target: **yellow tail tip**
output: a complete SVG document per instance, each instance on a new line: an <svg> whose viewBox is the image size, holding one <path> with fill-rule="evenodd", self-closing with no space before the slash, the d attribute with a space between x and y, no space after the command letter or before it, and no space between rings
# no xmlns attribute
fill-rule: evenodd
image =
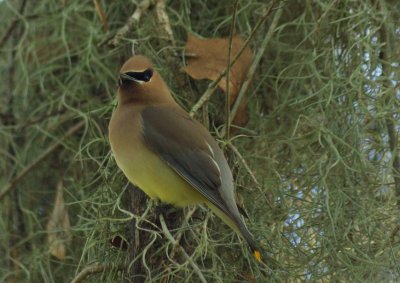
<svg viewBox="0 0 400 283"><path fill-rule="evenodd" d="M258 262L261 262L261 255L260 251L256 250L255 251L254 249L253 254L255 258Z"/></svg>

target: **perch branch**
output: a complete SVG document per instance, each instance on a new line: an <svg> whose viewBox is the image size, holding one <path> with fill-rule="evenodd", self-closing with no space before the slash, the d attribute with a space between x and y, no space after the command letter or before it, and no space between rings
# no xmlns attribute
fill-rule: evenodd
<svg viewBox="0 0 400 283"><path fill-rule="evenodd" d="M173 237L170 233L166 225L163 215L160 215L160 222L162 226L162 229L165 235L171 243L175 246L179 246L185 258L193 268L193 269L199 277L200 281L204 283L206 283L207 282L204 276L199 268L193 260L180 245Z"/></svg>

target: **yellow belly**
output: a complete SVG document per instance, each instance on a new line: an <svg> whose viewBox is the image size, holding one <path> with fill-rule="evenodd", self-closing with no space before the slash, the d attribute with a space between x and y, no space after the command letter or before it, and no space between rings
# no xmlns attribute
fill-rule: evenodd
<svg viewBox="0 0 400 283"><path fill-rule="evenodd" d="M124 154L118 152L114 152L116 161L118 165L130 181L144 191L149 197L159 199L164 202L181 207L193 204L203 203L206 199L199 193L188 183L182 178L161 159L143 145L138 147L125 150Z"/></svg>

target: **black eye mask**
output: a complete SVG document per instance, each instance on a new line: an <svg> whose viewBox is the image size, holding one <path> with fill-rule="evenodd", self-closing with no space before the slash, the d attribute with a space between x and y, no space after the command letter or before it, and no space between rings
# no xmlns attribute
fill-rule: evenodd
<svg viewBox="0 0 400 283"><path fill-rule="evenodd" d="M131 82L136 82L140 83L149 82L153 75L153 70L150 68L142 72L128 72L120 74L119 81L119 85L120 85Z"/></svg>

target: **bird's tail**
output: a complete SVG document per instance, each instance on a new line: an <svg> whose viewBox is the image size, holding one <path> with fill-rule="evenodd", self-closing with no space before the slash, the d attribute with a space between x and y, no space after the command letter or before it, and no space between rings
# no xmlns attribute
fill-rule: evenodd
<svg viewBox="0 0 400 283"><path fill-rule="evenodd" d="M242 219L239 219L240 223L237 224L239 231L242 236L247 242L251 250L253 255L258 262L261 262L261 258L262 258L261 254L261 250L259 247L259 246L254 239L253 235L250 233Z"/></svg>
<svg viewBox="0 0 400 283"><path fill-rule="evenodd" d="M210 203L208 203L208 205L218 217L222 219L224 222L245 239L249 246L253 255L258 262L261 262L262 256L261 250L255 240L253 236L248 229L239 213L237 213L237 216L232 215L228 215L224 212L222 211L214 205Z"/></svg>

